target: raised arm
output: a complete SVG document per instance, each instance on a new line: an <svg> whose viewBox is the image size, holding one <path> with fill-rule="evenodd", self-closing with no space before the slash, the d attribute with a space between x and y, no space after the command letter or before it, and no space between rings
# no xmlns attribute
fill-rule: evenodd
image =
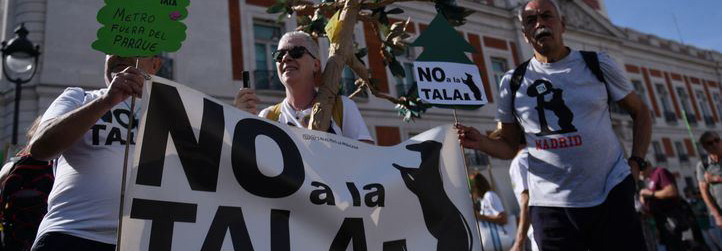
<svg viewBox="0 0 722 251"><path fill-rule="evenodd" d="M134 67L128 67L113 78L107 92L102 96L76 109L54 118L47 120L41 124L30 142L29 147L30 154L35 158L39 160L49 160L56 157L69 148L83 136L96 122L101 117L113 107L126 99L131 95L141 96L144 79L142 72Z"/></svg>

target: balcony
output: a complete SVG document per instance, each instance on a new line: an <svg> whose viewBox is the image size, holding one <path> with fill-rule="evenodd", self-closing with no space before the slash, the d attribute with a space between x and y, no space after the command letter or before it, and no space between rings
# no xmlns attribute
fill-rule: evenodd
<svg viewBox="0 0 722 251"><path fill-rule="evenodd" d="M675 113L670 111L665 111L664 113L665 121L670 123L674 123L677 122L677 118Z"/></svg>
<svg viewBox="0 0 722 251"><path fill-rule="evenodd" d="M666 162L666 155L662 154L655 154L655 160L658 162Z"/></svg>
<svg viewBox="0 0 722 251"><path fill-rule="evenodd" d="M709 127L714 127L715 124L714 119L713 117L709 116L704 116L704 120L706 125Z"/></svg>
<svg viewBox="0 0 722 251"><path fill-rule="evenodd" d="M254 75L255 89L260 90L284 90L285 88L278 77L276 70L255 70Z"/></svg>

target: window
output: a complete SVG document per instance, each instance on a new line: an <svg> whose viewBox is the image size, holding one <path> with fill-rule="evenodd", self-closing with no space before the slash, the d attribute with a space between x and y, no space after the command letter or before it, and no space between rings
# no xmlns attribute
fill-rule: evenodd
<svg viewBox="0 0 722 251"><path fill-rule="evenodd" d="M407 94L411 89L415 82L413 70L413 62L415 57L414 53L414 49L408 46L404 54L397 57L397 59L403 67L405 72L405 78L395 78L396 82L396 87L397 97L403 96Z"/></svg>
<svg viewBox="0 0 722 251"><path fill-rule="evenodd" d="M706 95L701 90L697 90L696 93L697 100L700 108L701 108L703 117L706 124L710 126L714 126L714 121L709 107L707 106L708 102Z"/></svg>
<svg viewBox="0 0 722 251"><path fill-rule="evenodd" d="M282 28L280 25L272 21L254 20L253 30L254 38L254 47L256 67L255 71L253 73L255 88L259 90L283 90L284 88L277 75L275 63L271 56L272 52L276 50L280 38L283 33Z"/></svg>
<svg viewBox="0 0 722 251"><path fill-rule="evenodd" d="M661 145L658 141L653 141L652 144L655 157L655 160L658 162L666 162L666 156L663 151Z"/></svg>
<svg viewBox="0 0 722 251"><path fill-rule="evenodd" d="M170 57L168 53L164 52L160 55L160 56L162 64L156 75L167 79L172 80L175 78L173 76L174 72L173 70L174 66L174 62L173 58Z"/></svg>
<svg viewBox="0 0 722 251"><path fill-rule="evenodd" d="M493 74L492 72L497 87L500 86L500 82L502 78L509 69L508 67L507 60L503 58L492 57L491 60L492 68Z"/></svg>
<svg viewBox="0 0 722 251"><path fill-rule="evenodd" d="M683 87L677 87L676 89L682 108L686 115L686 120L691 124L696 124L697 121L693 112L691 109L691 104L689 100L689 98L686 91L685 91Z"/></svg>
<svg viewBox="0 0 722 251"><path fill-rule="evenodd" d="M634 88L637 95L641 98L645 105L647 105L649 108L649 101L647 98L646 90L644 86L640 80L633 80L631 81L632 83Z"/></svg>
<svg viewBox="0 0 722 251"><path fill-rule="evenodd" d="M656 89L659 94L663 109L665 120L668 122L676 122L676 115L672 110L672 109L668 92L662 84L655 84Z"/></svg>
<svg viewBox="0 0 722 251"><path fill-rule="evenodd" d="M637 93L647 107L650 108L650 117L654 120L656 117L653 110L649 102L648 97L646 90L644 86L640 80L631 80L632 83L636 93Z"/></svg>
<svg viewBox="0 0 722 251"><path fill-rule="evenodd" d="M344 71L343 69L341 80L339 93L340 95L349 96L354 92L356 91L357 87L355 84L355 82L357 78L355 74L351 68L347 66L345 66ZM356 95L356 97L367 97L367 92L362 92Z"/></svg>
<svg viewBox="0 0 722 251"><path fill-rule="evenodd" d="M675 148L678 154L679 161L682 162L688 162L689 160L688 156L682 143L678 141L676 141L675 143L674 141Z"/></svg>

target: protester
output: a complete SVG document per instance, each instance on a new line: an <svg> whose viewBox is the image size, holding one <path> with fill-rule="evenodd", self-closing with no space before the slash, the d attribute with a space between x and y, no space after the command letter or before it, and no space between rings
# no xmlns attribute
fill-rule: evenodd
<svg viewBox="0 0 722 251"><path fill-rule="evenodd" d="M529 193L527 180L528 172L528 151L526 148L526 143L522 142L519 146L520 150L514 158L511 163L509 171L512 187L514 194L517 199L520 208L519 219L516 236L511 251L520 251L527 250L538 251L539 249L533 237L533 229L530 225L531 223L529 217Z"/></svg>
<svg viewBox="0 0 722 251"><path fill-rule="evenodd" d="M137 121L139 117L140 101L136 100L137 105L131 110L131 96L141 97L143 83L148 74L155 74L161 65L160 57L131 58L108 55L105 59L105 70L104 77L107 88L86 91L80 88L67 88L50 106L43 116L39 128L29 146L32 157L42 160L49 160L59 156L57 162L56 179L48 199L48 211L40 226L33 250L41 251L54 250L115 250L121 184L125 146L128 140L127 129L131 112L135 116L131 138L137 135ZM131 139L131 149L135 142Z"/></svg>
<svg viewBox="0 0 722 251"><path fill-rule="evenodd" d="M640 179L646 179L647 186L639 191L639 198L647 210L651 214L655 221L657 230L660 235L660 240L667 250L687 250L693 248L696 250L708 250L704 245L704 240L695 219L694 215L689 206L681 197L674 177L667 169L659 167L653 168L643 164L640 168ZM695 237L690 244L685 244L683 240L683 232L689 232Z"/></svg>
<svg viewBox="0 0 722 251"><path fill-rule="evenodd" d="M30 249L35 239L39 225L47 211L47 199L53 183L53 161L38 161L29 155L28 148L24 147L12 158L5 164L0 172L0 222L2 226L2 250L26 251ZM29 142L38 127L41 117L38 117L27 131L26 135Z"/></svg>
<svg viewBox="0 0 722 251"><path fill-rule="evenodd" d="M307 128L317 92L315 88L316 78L321 72L321 66L318 53L319 49L316 43L308 34L298 31L294 31L284 34L280 39L277 50L273 55L276 65L278 75L286 90L286 98L280 103L269 107L258 113L257 106L261 101L255 94L254 90L249 88L241 88L236 95L233 104L239 109L288 125ZM339 96L340 100L334 106L334 117L329 132L369 143L374 142L355 103L347 97ZM340 114L337 109L341 110Z"/></svg>
<svg viewBox="0 0 722 251"><path fill-rule="evenodd" d="M649 144L651 133L651 117L648 109L636 94L617 64L605 53L582 53L565 46L562 37L566 27L557 5L552 0L535 0L522 5L519 17L524 37L534 50L534 57L515 70L509 72L502 78L497 109L497 119L502 123L500 140L483 136L475 128L458 125L459 139L464 147L480 150L498 158L507 159L514 157L519 140L519 130L523 130L528 145L530 213L535 239L541 250L645 250L639 218L634 209L635 185L631 173L636 173ZM633 145L630 159L625 160L623 150L612 128L608 101L614 101L627 111L633 119Z"/></svg>
<svg viewBox="0 0 722 251"><path fill-rule="evenodd" d="M480 199L478 206L475 211L481 236L482 244L484 250L497 250L508 249L512 243L513 234L511 229L507 230L505 225L508 223L508 217L500 198L492 189L489 183L481 173L474 176L474 187ZM507 236L502 236L506 234Z"/></svg>
<svg viewBox="0 0 722 251"><path fill-rule="evenodd" d="M713 233L713 239L719 242L722 238L722 215L720 209L722 205L722 165L720 161L720 156L722 156L722 143L720 143L720 137L718 133L711 131L706 131L700 136L699 140L704 150L708 153L708 157L702 160L697 164L696 171L696 175L702 199L706 205L710 215L714 221L714 225L709 232Z"/></svg>
<svg viewBox="0 0 722 251"><path fill-rule="evenodd" d="M492 192L489 182L484 178L482 174L477 174L474 178L476 191L480 199L480 208L477 212L477 219L501 225L507 224L507 216L500 198L493 190Z"/></svg>

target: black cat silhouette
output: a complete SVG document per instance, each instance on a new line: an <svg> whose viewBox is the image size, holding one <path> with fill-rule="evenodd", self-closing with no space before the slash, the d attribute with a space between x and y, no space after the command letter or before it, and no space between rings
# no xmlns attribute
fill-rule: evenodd
<svg viewBox="0 0 722 251"><path fill-rule="evenodd" d="M465 73L467 78L461 81L470 88L473 93L476 100L481 100L481 92L480 90L473 81L472 77L473 76L468 73Z"/></svg>
<svg viewBox="0 0 722 251"><path fill-rule="evenodd" d="M439 168L440 154L442 144L435 141L425 141L420 143L407 145L408 150L421 152L420 153L422 159L419 168L412 168L404 167L394 163L392 165L400 171L403 180L408 189L418 197L421 207L425 224L430 234L437 239L437 251L460 250L471 250L473 245L473 240L472 233L466 220L450 199L445 192L441 175Z"/></svg>

